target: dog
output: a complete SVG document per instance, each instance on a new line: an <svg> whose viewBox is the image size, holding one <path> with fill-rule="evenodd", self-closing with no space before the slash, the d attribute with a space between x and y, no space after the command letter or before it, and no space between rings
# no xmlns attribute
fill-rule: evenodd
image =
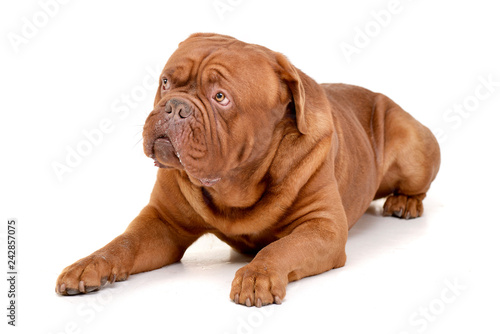
<svg viewBox="0 0 500 334"><path fill-rule="evenodd" d="M343 84L319 84L291 64L285 56L261 46L243 42L231 37L217 34L197 33L180 43L161 73L153 109L147 118L143 130L144 152L159 168L149 203L121 234L104 247L64 269L56 281L56 292L64 296L97 291L107 283L125 280L132 274L156 269L180 261L186 249L203 234L212 233L239 252L254 254L253 260L236 272L229 298L239 305L258 306L283 303L288 282L344 266L346 259L345 247L349 230L367 209L373 200L386 197L382 214L407 219L423 215L423 200L440 167L440 148L433 134L388 97L360 87Z"/></svg>

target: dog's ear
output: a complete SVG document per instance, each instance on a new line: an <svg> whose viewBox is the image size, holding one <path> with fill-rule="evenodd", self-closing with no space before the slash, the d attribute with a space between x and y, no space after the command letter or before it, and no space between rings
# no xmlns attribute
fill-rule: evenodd
<svg viewBox="0 0 500 334"><path fill-rule="evenodd" d="M300 71L292 65L288 59L282 54L276 52L276 59L278 66L279 64L278 72L282 81L286 84L291 92L295 109L297 127L300 133L307 134L308 127L306 117L306 93Z"/></svg>

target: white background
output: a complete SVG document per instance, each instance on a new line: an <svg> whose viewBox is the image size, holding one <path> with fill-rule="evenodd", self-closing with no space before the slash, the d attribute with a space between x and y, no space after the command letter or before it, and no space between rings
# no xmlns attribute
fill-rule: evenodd
<svg viewBox="0 0 500 334"><path fill-rule="evenodd" d="M5 278L0 285L1 332L15 333L122 333L126 332L221 333L499 333L499 296L499 160L500 54L498 9L488 0L462 1L401 0L389 18L379 13L393 8L390 0L364 1L266 1L262 0L180 1L68 1L55 7L56 2L28 0L2 3L0 10L2 59L1 66L0 133L1 159L0 170L1 267L6 272L6 219L18 218L18 326L14 329L6 324L7 287ZM55 281L61 269L97 249L122 232L148 200L155 179L156 167L142 152L141 127L152 106L159 71L180 41L197 31L227 33L245 41L260 44L287 55L295 65L320 82L346 82L384 93L433 130L440 133L443 166L424 203L426 210L423 218L409 221L380 217L382 201L375 203L350 232L347 266L291 284L284 304L261 309L241 307L229 301L230 284L236 270L251 259L235 253L214 238L204 238L190 249L182 262L156 271L132 276L129 281L109 287L96 294L66 298L54 294ZM97 129L103 121L110 120L111 128L60 181L53 169L54 162L64 164L69 151L86 142L85 133ZM349 62L340 46L360 46ZM219 14L213 4L227 4L226 11ZM24 39L17 47L12 44L13 35ZM363 39L360 32L368 28L369 36Z"/></svg>

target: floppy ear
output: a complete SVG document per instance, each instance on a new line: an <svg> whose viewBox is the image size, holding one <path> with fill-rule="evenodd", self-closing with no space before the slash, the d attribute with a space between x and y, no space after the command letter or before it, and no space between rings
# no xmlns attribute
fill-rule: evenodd
<svg viewBox="0 0 500 334"><path fill-rule="evenodd" d="M293 101L295 108L297 128L303 134L307 134L308 128L306 118L306 107L305 109L306 101L306 94L303 82L299 73L299 70L295 68L285 56L279 53L276 53L276 61L280 67L280 71L281 79L289 88L292 94Z"/></svg>

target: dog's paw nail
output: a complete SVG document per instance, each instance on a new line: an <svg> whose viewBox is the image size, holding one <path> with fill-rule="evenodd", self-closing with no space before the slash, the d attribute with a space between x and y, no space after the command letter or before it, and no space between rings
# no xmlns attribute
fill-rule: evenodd
<svg viewBox="0 0 500 334"><path fill-rule="evenodd" d="M395 211L394 210L393 215L399 218L401 218L403 214L403 209L398 210L400 211Z"/></svg>
<svg viewBox="0 0 500 334"><path fill-rule="evenodd" d="M239 294L235 294L234 298L234 302L237 304L239 304Z"/></svg>
<svg viewBox="0 0 500 334"><path fill-rule="evenodd" d="M282 301L280 297L276 296L275 295L274 302L279 305L282 304Z"/></svg>
<svg viewBox="0 0 500 334"><path fill-rule="evenodd" d="M101 280L100 284L102 288L108 281L108 276L104 277L102 277Z"/></svg>
<svg viewBox="0 0 500 334"><path fill-rule="evenodd" d="M110 281L110 285L111 284L115 283L117 275L115 273Z"/></svg>
<svg viewBox="0 0 500 334"><path fill-rule="evenodd" d="M252 305L250 299L251 298L247 298L245 304L247 307L253 306Z"/></svg>
<svg viewBox="0 0 500 334"><path fill-rule="evenodd" d="M406 220L410 220L408 219L412 218L411 215L412 214L408 211L405 217Z"/></svg>
<svg viewBox="0 0 500 334"><path fill-rule="evenodd" d="M80 281L79 284L78 290L82 293L83 293L87 292L85 290L85 285L84 281Z"/></svg>
<svg viewBox="0 0 500 334"><path fill-rule="evenodd" d="M256 302L255 306L259 308L262 307L262 301L259 297Z"/></svg>
<svg viewBox="0 0 500 334"><path fill-rule="evenodd" d="M76 295L80 293L78 289L67 289L66 292L66 294L71 296L72 295Z"/></svg>

